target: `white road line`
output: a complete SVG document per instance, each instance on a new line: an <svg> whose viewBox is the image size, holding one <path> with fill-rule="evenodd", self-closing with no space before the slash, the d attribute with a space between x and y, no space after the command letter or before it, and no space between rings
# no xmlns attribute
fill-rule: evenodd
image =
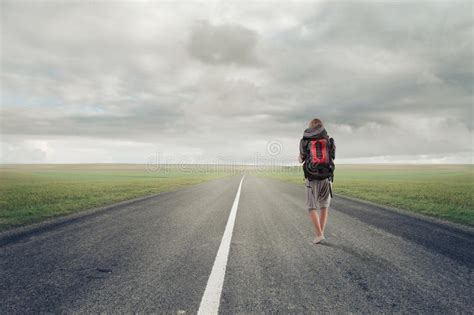
<svg viewBox="0 0 474 315"><path fill-rule="evenodd" d="M245 176L243 176L240 182L235 199L234 200L225 229L213 266L208 282L199 307L198 314L206 315L211 314L218 314L220 300L226 269L234 225L240 197L242 183Z"/></svg>

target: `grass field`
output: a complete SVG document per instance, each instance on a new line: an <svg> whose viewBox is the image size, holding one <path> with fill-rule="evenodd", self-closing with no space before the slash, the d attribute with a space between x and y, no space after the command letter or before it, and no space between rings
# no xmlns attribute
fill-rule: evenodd
<svg viewBox="0 0 474 315"><path fill-rule="evenodd" d="M474 165L339 165L336 170L334 186L334 193L350 196L382 204L405 209L468 225L474 225ZM270 177L298 184L303 184L303 175L300 167L289 167L278 171L268 171L257 173L261 176Z"/></svg>
<svg viewBox="0 0 474 315"><path fill-rule="evenodd" d="M114 164L84 164L79 165L5 165L0 167L0 230L41 221L53 217L146 195L167 191L240 172L238 168L217 169L209 166L163 166L158 170L147 170L146 165ZM474 167L470 165L426 165L418 166L396 165L337 165L334 193L350 196L433 216L468 225L474 225ZM270 169L263 171L247 170L251 173L261 176L270 177L298 184L303 184L303 175L300 167L288 167L276 170Z"/></svg>
<svg viewBox="0 0 474 315"><path fill-rule="evenodd" d="M146 165L90 164L77 165L5 165L0 167L0 230L41 221L45 219L103 205L174 189L229 175L230 173L203 166L166 166L159 170L147 170Z"/></svg>

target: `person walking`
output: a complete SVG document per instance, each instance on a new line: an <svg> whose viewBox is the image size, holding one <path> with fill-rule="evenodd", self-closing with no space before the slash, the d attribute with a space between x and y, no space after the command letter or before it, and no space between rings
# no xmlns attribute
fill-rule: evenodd
<svg viewBox="0 0 474 315"><path fill-rule="evenodd" d="M334 176L335 165L334 163L336 146L334 139L329 137L325 128L321 120L317 118L310 120L308 128L304 132L303 137L300 141L300 149L299 162L302 163L305 178L306 194L306 202L310 218L314 226L315 233L314 244L318 244L325 239L324 232L328 218L328 211L332 195L332 183ZM319 217L317 211L320 208L320 215Z"/></svg>

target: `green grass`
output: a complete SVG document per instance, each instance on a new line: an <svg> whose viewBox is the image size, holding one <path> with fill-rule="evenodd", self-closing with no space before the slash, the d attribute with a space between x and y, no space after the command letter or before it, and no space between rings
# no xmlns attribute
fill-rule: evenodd
<svg viewBox="0 0 474 315"><path fill-rule="evenodd" d="M0 167L0 230L37 222L50 218L133 198L176 189L186 186L229 175L241 170L236 168L225 171L203 166L186 166L185 169L169 166L156 171L147 171L146 165L112 164L84 164L82 165L5 165ZM437 217L459 223L474 225L474 167L470 165L409 166L405 165L337 165L334 190L337 194L346 195ZM300 167L287 167L280 170L251 171L252 174L279 179L298 184L303 184L303 175Z"/></svg>
<svg viewBox="0 0 474 315"><path fill-rule="evenodd" d="M204 166L189 166L185 169L169 166L156 171L147 171L146 165L90 164L81 165L5 165L0 167L0 230L41 221L45 219L138 197L175 189L228 175L231 173L217 170L210 170Z"/></svg>
<svg viewBox="0 0 474 315"><path fill-rule="evenodd" d="M474 225L474 165L339 165L336 169L334 187L334 192L338 194L355 197L385 205L401 208L451 221L468 225ZM261 176L269 177L299 184L303 184L303 175L300 167L289 167L275 171L266 171L257 173Z"/></svg>

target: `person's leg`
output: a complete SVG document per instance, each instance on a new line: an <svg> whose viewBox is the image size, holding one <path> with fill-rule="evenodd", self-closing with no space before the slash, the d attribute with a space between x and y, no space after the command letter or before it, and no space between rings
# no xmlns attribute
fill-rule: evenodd
<svg viewBox="0 0 474 315"><path fill-rule="evenodd" d="M327 179L318 182L318 203L319 203L321 207L320 220L320 225L322 233L324 234L324 232L328 217L328 211L331 199L330 190L331 192L331 185L330 181Z"/></svg>
<svg viewBox="0 0 474 315"><path fill-rule="evenodd" d="M317 237L319 237L323 235L322 230L320 224L320 222L316 209L313 209L309 211L309 215L311 220L313 223L315 229L315 233Z"/></svg>
<svg viewBox="0 0 474 315"><path fill-rule="evenodd" d="M315 194L315 182L313 182L306 180L306 190L307 204L310 218L313 224L315 231L316 237L313 241L314 245L320 243L324 238L321 229L318 215L316 211L319 207L317 199L317 194Z"/></svg>
<svg viewBox="0 0 474 315"><path fill-rule="evenodd" d="M323 234L324 234L324 230L327 222L328 214L328 207L324 207L326 208L321 208L320 218L319 220L320 226L322 233Z"/></svg>

